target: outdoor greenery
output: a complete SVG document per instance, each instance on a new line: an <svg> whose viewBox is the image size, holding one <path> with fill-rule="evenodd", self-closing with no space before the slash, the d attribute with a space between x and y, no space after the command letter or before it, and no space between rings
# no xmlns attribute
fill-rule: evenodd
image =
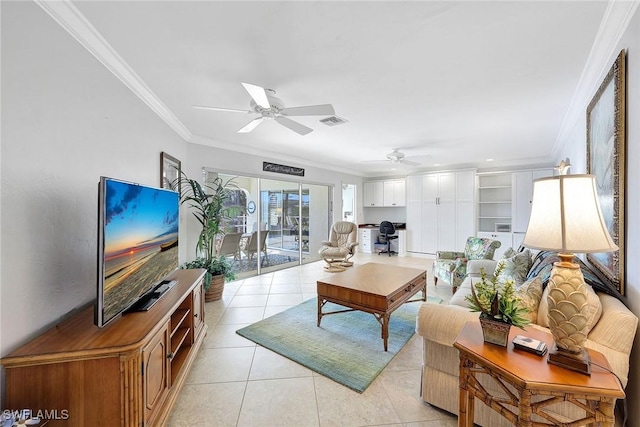
<svg viewBox="0 0 640 427"><path fill-rule="evenodd" d="M189 178L182 172L180 177L171 186L180 191L180 203L188 206L201 226L201 230L196 245L196 259L182 265L181 268L204 268L208 271L205 276L205 289L209 288L212 276L223 274L227 280L232 280L236 277L233 272L231 263L223 256L218 256L216 252L216 240L223 233L224 223L230 220L230 210L239 208L226 206L230 191L237 188L231 179L225 181L219 177L204 184Z"/></svg>
<svg viewBox="0 0 640 427"><path fill-rule="evenodd" d="M484 269L481 269L481 280L476 284L471 283L471 295L467 295L465 299L468 303L472 311L481 312L481 314L492 318L515 326L521 328L529 323L528 318L524 316L529 310L523 307L519 304L519 299L514 292L514 282L509 280L504 283L499 283L498 278L504 267L504 263L499 263L493 276L489 279Z"/></svg>

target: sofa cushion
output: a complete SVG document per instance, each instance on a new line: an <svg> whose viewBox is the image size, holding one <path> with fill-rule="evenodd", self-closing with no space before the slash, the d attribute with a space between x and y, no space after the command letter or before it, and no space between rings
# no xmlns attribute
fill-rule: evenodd
<svg viewBox="0 0 640 427"><path fill-rule="evenodd" d="M501 264L504 266L498 278L500 282L503 283L510 280L514 282L515 286L520 286L527 280L527 276L533 262L530 251L528 249L521 252L517 252L512 248L508 248L503 257L498 263L496 270Z"/></svg>
<svg viewBox="0 0 640 427"><path fill-rule="evenodd" d="M529 311L522 316L525 317L532 323L537 323L538 311L543 292L541 279L537 277L527 281L515 289L515 295L520 299L519 306L527 309Z"/></svg>
<svg viewBox="0 0 640 427"><path fill-rule="evenodd" d="M602 315L602 305L596 293L590 285L586 284L587 294L587 308L586 312L587 320L587 334L592 330ZM538 317L537 324L549 328L549 322L548 318L549 310L548 299L549 287L545 287L538 309Z"/></svg>

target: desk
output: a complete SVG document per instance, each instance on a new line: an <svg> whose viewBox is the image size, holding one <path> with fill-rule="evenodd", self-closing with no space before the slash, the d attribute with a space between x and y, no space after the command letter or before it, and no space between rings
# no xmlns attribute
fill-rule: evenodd
<svg viewBox="0 0 640 427"><path fill-rule="evenodd" d="M572 425L582 425L598 422L603 426L614 427L614 403L617 398L624 398L625 394L615 375L600 366L611 369L606 359L600 352L589 350L592 363L591 377L547 363L546 356L541 357L522 351L514 350L512 342L513 337L518 334L525 335L543 341L551 348L554 338L548 333L531 328L524 331L512 326L507 348L484 343L479 322L468 322L457 337L454 346L460 352L460 394L459 427L472 427L474 418L474 401L476 397L515 425L528 427L566 423L566 419L558 419L556 414L547 410L547 406L559 402L569 405L574 405L585 410L587 414L580 422ZM482 375L490 376L505 392L505 396L492 396L477 380ZM554 424L547 424L531 421L535 415L541 416Z"/></svg>

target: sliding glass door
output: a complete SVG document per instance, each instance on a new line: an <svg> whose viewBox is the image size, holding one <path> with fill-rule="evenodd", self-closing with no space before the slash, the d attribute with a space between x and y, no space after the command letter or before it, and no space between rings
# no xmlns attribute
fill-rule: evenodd
<svg viewBox="0 0 640 427"><path fill-rule="evenodd" d="M207 178L219 176L225 181L230 180L236 188L229 193L230 217L226 223L225 233L242 233L239 256L233 259L234 267L239 278L281 269L321 259L318 253L322 241L328 238L332 214L331 209L331 187L325 185L305 184L291 181L228 175L208 171Z"/></svg>

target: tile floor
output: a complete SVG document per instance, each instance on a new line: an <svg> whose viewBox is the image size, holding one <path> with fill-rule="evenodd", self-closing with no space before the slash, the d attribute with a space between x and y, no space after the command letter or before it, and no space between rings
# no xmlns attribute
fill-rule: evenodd
<svg viewBox="0 0 640 427"><path fill-rule="evenodd" d="M222 300L206 304L206 322L209 326L208 335L174 408L168 424L172 427L247 426L384 426L429 427L457 426L457 417L432 407L422 401L419 395L422 353L421 342L416 334L404 347L364 393L360 394L237 335L236 330L300 303L316 296L316 280L328 274L323 269L323 261L227 283ZM358 254L354 259L357 264L371 261L384 262L430 270L430 259L420 257L389 257L384 255ZM450 299L451 287L444 285L436 288L429 273L428 294L439 296L446 300Z"/></svg>

